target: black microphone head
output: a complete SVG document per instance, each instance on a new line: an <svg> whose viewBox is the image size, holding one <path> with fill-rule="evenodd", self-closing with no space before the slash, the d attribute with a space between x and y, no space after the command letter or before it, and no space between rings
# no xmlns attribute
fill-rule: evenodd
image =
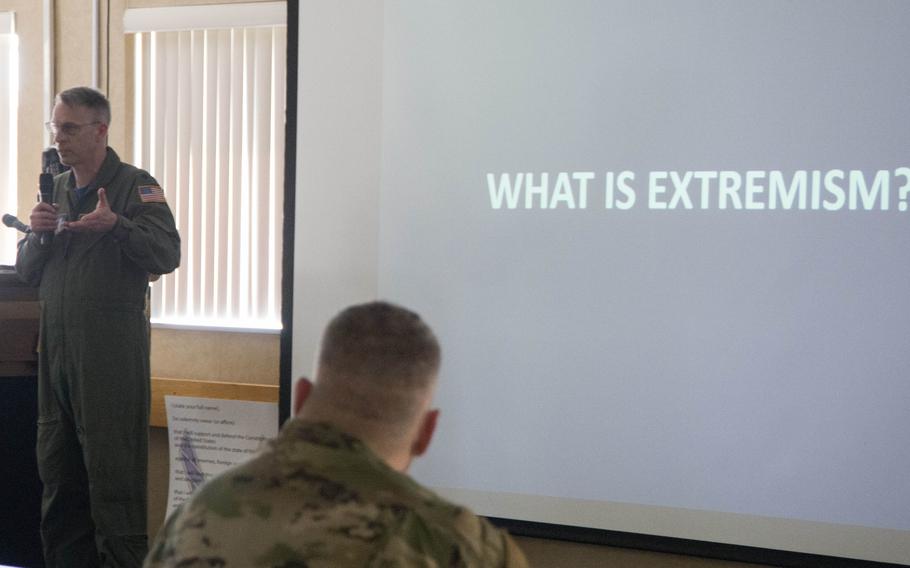
<svg viewBox="0 0 910 568"><path fill-rule="evenodd" d="M42 172L57 175L70 169L70 167L61 163L58 151L55 147L47 147L42 153Z"/></svg>
<svg viewBox="0 0 910 568"><path fill-rule="evenodd" d="M15 221L17 220L13 215L9 214L4 214L2 217L2 221L4 225L11 228L15 228Z"/></svg>
<svg viewBox="0 0 910 568"><path fill-rule="evenodd" d="M39 189L41 201L48 203L52 202L54 185L53 180L53 175L49 173L41 173L39 176Z"/></svg>

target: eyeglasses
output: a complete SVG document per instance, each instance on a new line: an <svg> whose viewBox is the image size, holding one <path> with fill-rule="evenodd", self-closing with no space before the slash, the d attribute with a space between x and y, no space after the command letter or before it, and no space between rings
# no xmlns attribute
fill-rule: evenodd
<svg viewBox="0 0 910 568"><path fill-rule="evenodd" d="M67 136L72 136L78 133L83 127L97 124L101 124L101 121L95 121L83 124L67 122L69 123L58 124L54 122L46 122L45 127L48 133L55 136L59 133L62 133Z"/></svg>

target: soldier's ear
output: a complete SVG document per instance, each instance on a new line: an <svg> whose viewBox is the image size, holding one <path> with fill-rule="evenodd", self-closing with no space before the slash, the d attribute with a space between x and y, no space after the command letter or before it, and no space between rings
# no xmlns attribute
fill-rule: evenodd
<svg viewBox="0 0 910 568"><path fill-rule="evenodd" d="M294 390L293 413L295 415L299 413L304 403L310 395L313 385L311 381L305 377L301 377L297 382Z"/></svg>
<svg viewBox="0 0 910 568"><path fill-rule="evenodd" d="M439 414L439 409L432 409L425 413L418 431L417 437L412 445L411 454L416 457L424 454L427 450L434 434Z"/></svg>

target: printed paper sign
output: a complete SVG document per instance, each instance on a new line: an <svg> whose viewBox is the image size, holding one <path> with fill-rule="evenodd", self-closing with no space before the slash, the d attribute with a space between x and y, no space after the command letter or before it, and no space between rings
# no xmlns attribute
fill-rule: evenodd
<svg viewBox="0 0 910 568"><path fill-rule="evenodd" d="M170 474L167 515L186 500L193 492L206 481L235 465L245 462L253 456L267 440L276 436L278 429L278 404L271 403L175 396L166 396L165 400L169 436Z"/></svg>

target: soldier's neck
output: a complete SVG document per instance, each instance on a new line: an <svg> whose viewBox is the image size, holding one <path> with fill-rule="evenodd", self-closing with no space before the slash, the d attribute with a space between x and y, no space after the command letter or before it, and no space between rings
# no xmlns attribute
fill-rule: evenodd
<svg viewBox="0 0 910 568"><path fill-rule="evenodd" d="M106 150L99 153L90 160L83 164L75 165L72 168L73 175L75 176L75 186L81 188L87 186L95 180L100 170L106 156Z"/></svg>
<svg viewBox="0 0 910 568"><path fill-rule="evenodd" d="M297 414L300 419L316 422L327 422L339 430L358 439L389 466L398 471L405 472L410 464L410 456L407 451L408 446L404 438L400 439L386 434L379 434L383 429L368 423L360 417L353 417L336 408L326 409L318 404L308 404Z"/></svg>

